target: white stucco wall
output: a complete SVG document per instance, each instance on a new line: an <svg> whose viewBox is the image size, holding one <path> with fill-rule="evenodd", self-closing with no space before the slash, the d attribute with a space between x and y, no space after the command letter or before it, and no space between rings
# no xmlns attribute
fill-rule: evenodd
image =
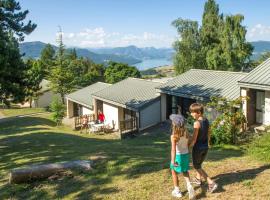
<svg viewBox="0 0 270 200"><path fill-rule="evenodd" d="M264 124L269 125L270 125L270 91L265 91L265 113Z"/></svg>
<svg viewBox="0 0 270 200"><path fill-rule="evenodd" d="M119 126L118 123L119 123L118 118L119 120L118 115L118 107L107 103L103 102L103 113L105 116L105 123L108 124L112 127L113 127L112 121L114 121L115 127L116 131L117 130Z"/></svg>
<svg viewBox="0 0 270 200"><path fill-rule="evenodd" d="M142 130L146 128L150 127L160 122L161 120L161 104L160 100L157 101L151 104L142 110L140 112L140 129Z"/></svg>

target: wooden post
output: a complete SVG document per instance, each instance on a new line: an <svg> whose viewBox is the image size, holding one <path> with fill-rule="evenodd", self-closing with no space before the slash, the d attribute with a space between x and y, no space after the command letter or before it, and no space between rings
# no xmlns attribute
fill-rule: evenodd
<svg viewBox="0 0 270 200"><path fill-rule="evenodd" d="M122 139L122 131L123 130L119 129L119 139Z"/></svg>
<svg viewBox="0 0 270 200"><path fill-rule="evenodd" d="M140 115L139 117L139 112L136 112L136 124L138 134L140 131L139 127L139 123L140 117L139 119Z"/></svg>

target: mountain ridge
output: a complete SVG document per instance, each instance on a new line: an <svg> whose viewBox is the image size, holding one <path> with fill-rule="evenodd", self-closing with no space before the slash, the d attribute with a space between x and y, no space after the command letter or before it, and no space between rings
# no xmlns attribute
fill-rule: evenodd
<svg viewBox="0 0 270 200"><path fill-rule="evenodd" d="M134 64L141 62L141 60L131 57L119 55L111 54L98 54L91 51L87 49L75 47L78 57L85 57L90 59L96 63L104 63L110 60L113 61L126 63L131 65ZM32 42L28 42L20 43L19 45L20 51L24 58L32 58L36 59L39 58L42 50L47 44L39 41L36 41ZM51 46L56 50L59 48L54 45ZM74 49L72 48L67 48L67 50Z"/></svg>

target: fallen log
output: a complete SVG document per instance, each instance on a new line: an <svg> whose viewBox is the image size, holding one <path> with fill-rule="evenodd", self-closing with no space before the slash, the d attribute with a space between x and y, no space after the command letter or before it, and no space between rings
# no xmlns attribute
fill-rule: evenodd
<svg viewBox="0 0 270 200"><path fill-rule="evenodd" d="M91 170L91 161L84 160L81 160L77 161L73 161L57 163L48 164L36 165L31 166L27 168L17 169L15 169L10 172L9 179L9 183L22 183L29 182L35 180L47 178L61 171L68 170L72 170L74 169L86 171Z"/></svg>

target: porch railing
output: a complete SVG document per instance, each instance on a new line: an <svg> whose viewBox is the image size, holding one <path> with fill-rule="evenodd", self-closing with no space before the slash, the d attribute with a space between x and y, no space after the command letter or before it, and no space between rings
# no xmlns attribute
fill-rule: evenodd
<svg viewBox="0 0 270 200"><path fill-rule="evenodd" d="M83 118L84 115L79 116L75 117L74 116L75 128L75 129L80 128L82 124ZM87 115L86 115L88 119L88 122L95 121L95 115L93 114L89 114Z"/></svg>
<svg viewBox="0 0 270 200"><path fill-rule="evenodd" d="M131 132L136 131L138 130L138 126L137 117L132 117L132 118L125 120L121 120L119 123L119 132L121 138L122 136L122 134Z"/></svg>

